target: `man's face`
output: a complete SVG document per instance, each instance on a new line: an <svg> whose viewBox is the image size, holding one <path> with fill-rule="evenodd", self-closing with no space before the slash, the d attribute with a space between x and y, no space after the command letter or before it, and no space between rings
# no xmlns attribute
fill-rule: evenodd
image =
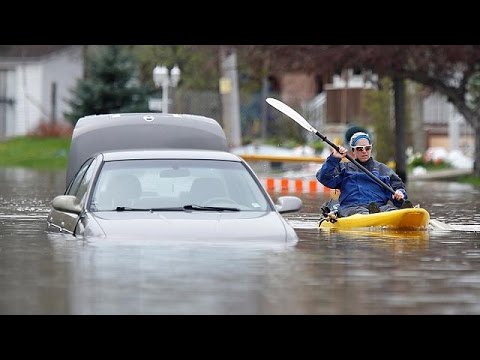
<svg viewBox="0 0 480 360"><path fill-rule="evenodd" d="M365 162L366 161L371 157L372 145L370 145L368 140L361 138L352 149L352 151L356 158L357 159L361 162Z"/></svg>

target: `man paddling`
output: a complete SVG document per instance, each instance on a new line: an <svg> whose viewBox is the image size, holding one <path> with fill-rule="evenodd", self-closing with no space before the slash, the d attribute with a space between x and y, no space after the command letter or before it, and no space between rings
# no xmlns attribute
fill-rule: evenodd
<svg viewBox="0 0 480 360"><path fill-rule="evenodd" d="M373 159L371 155L373 144L367 132L355 132L350 139L350 146L354 158L377 178L394 190L394 194L374 181L354 163L341 161L347 154L347 149L342 146L332 152L316 175L317 180L327 187L340 190L338 216L343 217L355 214L367 214L395 210L399 208L413 207L408 198L404 183L392 169L385 164Z"/></svg>

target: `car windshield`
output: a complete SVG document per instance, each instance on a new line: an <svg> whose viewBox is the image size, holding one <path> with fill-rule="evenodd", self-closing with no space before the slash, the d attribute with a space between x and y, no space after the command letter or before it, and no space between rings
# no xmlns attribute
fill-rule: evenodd
<svg viewBox="0 0 480 360"><path fill-rule="evenodd" d="M106 162L103 167L96 182L89 208L90 211L197 211L201 210L214 211L267 211L270 207L265 193L247 168L239 162L213 160L167 159L155 159L153 160L127 160Z"/></svg>

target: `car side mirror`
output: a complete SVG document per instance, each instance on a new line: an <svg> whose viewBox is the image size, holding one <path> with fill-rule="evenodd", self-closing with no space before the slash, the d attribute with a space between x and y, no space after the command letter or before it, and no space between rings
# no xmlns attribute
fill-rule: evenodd
<svg viewBox="0 0 480 360"><path fill-rule="evenodd" d="M303 202L299 197L293 196L282 196L277 199L277 204L275 205L277 209L280 213L286 213L298 211L302 208L303 204Z"/></svg>
<svg viewBox="0 0 480 360"><path fill-rule="evenodd" d="M82 211L82 207L81 207L79 199L75 196L71 195L59 195L52 200L52 206L55 210L65 212L77 214L80 214Z"/></svg>

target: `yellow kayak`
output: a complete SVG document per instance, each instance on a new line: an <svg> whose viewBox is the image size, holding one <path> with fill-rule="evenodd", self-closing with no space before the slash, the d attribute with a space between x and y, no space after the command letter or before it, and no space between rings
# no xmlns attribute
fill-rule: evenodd
<svg viewBox="0 0 480 360"><path fill-rule="evenodd" d="M430 218L429 212L422 208L407 208L390 211L371 214L357 214L346 217L339 218L334 222L326 220L320 222L319 227L323 229L342 229L363 228L378 227L395 230L426 230L428 226Z"/></svg>

